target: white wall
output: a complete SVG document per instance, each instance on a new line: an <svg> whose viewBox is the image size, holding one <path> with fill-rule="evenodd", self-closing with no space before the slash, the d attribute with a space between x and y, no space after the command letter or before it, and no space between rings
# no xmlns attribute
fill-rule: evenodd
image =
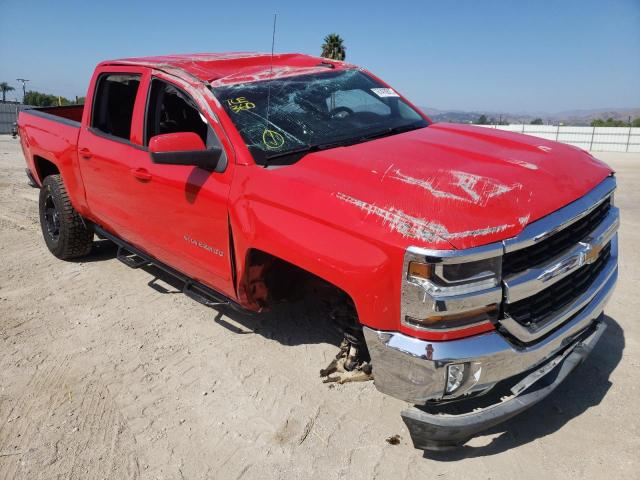
<svg viewBox="0 0 640 480"><path fill-rule="evenodd" d="M568 126L538 125L527 125L514 124L510 125L486 125L487 128L493 128L527 134L538 137L570 144L587 150L600 151L640 152L640 128L620 127L590 127Z"/></svg>

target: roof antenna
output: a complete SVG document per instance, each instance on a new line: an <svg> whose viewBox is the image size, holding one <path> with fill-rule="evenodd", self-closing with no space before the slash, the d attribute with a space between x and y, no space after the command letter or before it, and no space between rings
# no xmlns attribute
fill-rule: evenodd
<svg viewBox="0 0 640 480"><path fill-rule="evenodd" d="M270 128L269 127L269 122L270 100L271 82L271 78L273 74L273 65L274 49L275 41L276 25L277 13L274 13L273 21L272 40L271 52L270 67L270 71L268 87L267 109L266 114L266 129Z"/></svg>

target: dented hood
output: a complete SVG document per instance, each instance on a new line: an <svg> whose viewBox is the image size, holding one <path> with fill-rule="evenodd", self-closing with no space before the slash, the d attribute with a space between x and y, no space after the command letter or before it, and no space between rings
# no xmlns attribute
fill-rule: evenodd
<svg viewBox="0 0 640 480"><path fill-rule="evenodd" d="M282 173L313 184L311 190L321 189L331 197L322 208L314 207L314 215L332 214L332 223L344 219L346 228L374 238L380 234L396 239L397 244L461 249L478 246L515 236L529 223L547 215L584 195L610 174L611 169L584 151L570 146L529 136L485 128L450 124L433 124L429 127L360 144L309 154L292 167L280 169ZM334 206L340 206L340 215L336 215Z"/></svg>

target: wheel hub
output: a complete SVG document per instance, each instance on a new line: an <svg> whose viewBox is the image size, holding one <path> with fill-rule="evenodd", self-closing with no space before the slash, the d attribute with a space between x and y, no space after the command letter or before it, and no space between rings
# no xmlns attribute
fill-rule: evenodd
<svg viewBox="0 0 640 480"><path fill-rule="evenodd" d="M52 195L47 195L45 202L45 219L46 229L48 234L52 240L57 241L59 237L60 231L60 223L59 212L53 200Z"/></svg>

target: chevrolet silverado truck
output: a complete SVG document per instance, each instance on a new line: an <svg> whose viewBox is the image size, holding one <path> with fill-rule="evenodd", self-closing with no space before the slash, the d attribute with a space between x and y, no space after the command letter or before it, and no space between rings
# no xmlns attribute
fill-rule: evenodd
<svg viewBox="0 0 640 480"><path fill-rule="evenodd" d="M235 53L162 56L105 61L97 66L83 106L32 109L19 113L18 128L30 183L40 188L39 205L43 236L49 250L61 260L89 255L95 235L116 242L118 258L132 268L153 264L182 280L184 293L205 304L261 312L276 303L313 295L321 299L344 338L335 361L321 374L342 381L373 377L377 390L412 404L401 413L417 449L450 449L545 398L584 359L605 330L603 310L617 279L619 213L614 202L615 178L611 169L584 150L539 138L473 126L435 123L392 87L364 69L346 63L304 55Z"/></svg>

